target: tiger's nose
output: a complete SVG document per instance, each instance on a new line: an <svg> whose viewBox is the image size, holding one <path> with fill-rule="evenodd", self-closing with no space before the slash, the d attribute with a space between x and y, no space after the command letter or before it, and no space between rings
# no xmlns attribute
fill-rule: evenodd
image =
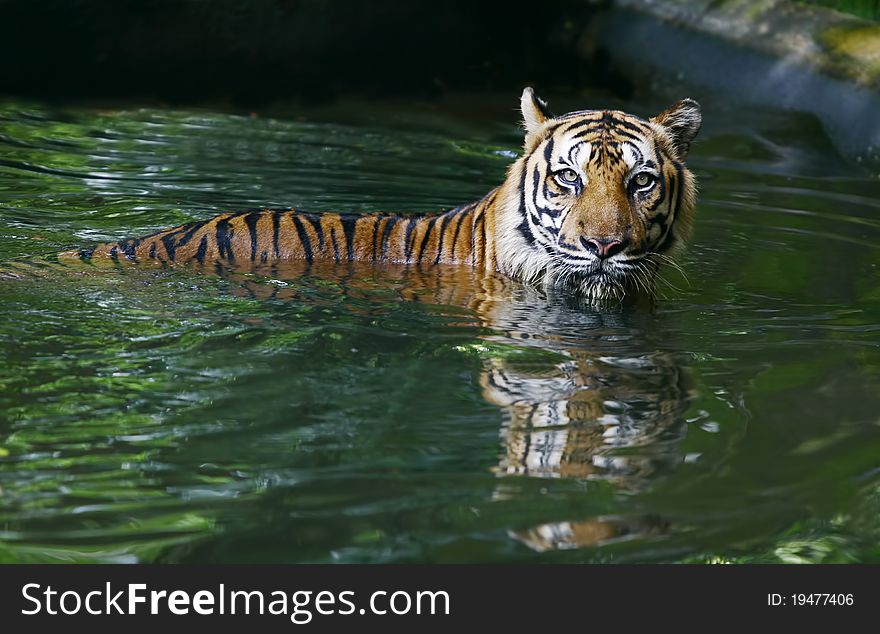
<svg viewBox="0 0 880 634"><path fill-rule="evenodd" d="M616 238L589 238L581 237L580 239L585 248L600 259L605 259L624 250L629 243L628 239L621 240Z"/></svg>

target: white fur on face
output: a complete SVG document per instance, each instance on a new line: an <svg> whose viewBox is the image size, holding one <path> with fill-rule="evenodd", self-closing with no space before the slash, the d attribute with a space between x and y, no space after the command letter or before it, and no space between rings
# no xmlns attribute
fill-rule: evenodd
<svg viewBox="0 0 880 634"><path fill-rule="evenodd" d="M652 156L647 144L641 143L637 144L631 140L621 144L623 159L629 169L633 169L636 165L640 163L645 159Z"/></svg>
<svg viewBox="0 0 880 634"><path fill-rule="evenodd" d="M589 161L593 148L592 142L574 138L564 137L561 139L555 139L553 155L550 162L550 171L553 172L568 168L574 169L580 173L586 185L586 167Z"/></svg>
<svg viewBox="0 0 880 634"><path fill-rule="evenodd" d="M574 258L560 250L557 243L560 229L572 203L574 192L567 192L547 184L553 173L567 169L574 169L581 177L581 188L590 187L591 170L596 170L594 153L600 150L598 137L578 138L577 134L584 126L568 126L563 123L559 130L537 144L531 152L517 163L511 171L507 198L499 203L496 257L499 270L510 276L547 285L557 285L573 273L576 277L599 267L599 260L586 250ZM602 275L586 275L579 283L581 293L592 298L619 298L624 292L629 272L609 261ZM648 160L661 165L662 158L654 155L656 146L652 138L638 139L615 137L615 145L628 175L637 172ZM660 226L650 229L656 234ZM564 130L573 128L571 135Z"/></svg>

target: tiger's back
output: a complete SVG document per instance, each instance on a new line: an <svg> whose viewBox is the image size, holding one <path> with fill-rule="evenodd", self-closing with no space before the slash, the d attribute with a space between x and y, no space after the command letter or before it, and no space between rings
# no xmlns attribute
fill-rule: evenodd
<svg viewBox="0 0 880 634"><path fill-rule="evenodd" d="M487 234L487 215L491 218L493 197L491 193L483 200L442 213L430 215L316 213L270 209L221 214L205 220L192 222L142 237L102 244L76 252L66 252L61 256L85 259L106 258L116 261L175 263L269 263L292 260L340 262L363 261L401 263L492 265L492 240Z"/></svg>

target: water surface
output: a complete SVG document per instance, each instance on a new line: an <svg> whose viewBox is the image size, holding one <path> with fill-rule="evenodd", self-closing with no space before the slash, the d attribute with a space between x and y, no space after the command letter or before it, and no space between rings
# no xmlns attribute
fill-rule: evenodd
<svg viewBox="0 0 880 634"><path fill-rule="evenodd" d="M880 518L880 181L837 157L817 124L810 117L709 107L703 132L689 162L702 184L695 234L680 273L668 270L654 309L587 306L498 278L478 279L466 270L326 266L212 273L189 268L38 267L17 281L0 281L0 561L282 562L499 561L879 561ZM479 197L499 183L521 143L512 100L474 96L432 104L345 104L317 109L287 106L253 114L201 109L55 107L14 101L0 103L0 262L42 259L61 250L136 235L229 210L294 206L312 211L438 211ZM647 115L664 104L622 104L598 97L596 104L571 99L572 109L609 104Z"/></svg>

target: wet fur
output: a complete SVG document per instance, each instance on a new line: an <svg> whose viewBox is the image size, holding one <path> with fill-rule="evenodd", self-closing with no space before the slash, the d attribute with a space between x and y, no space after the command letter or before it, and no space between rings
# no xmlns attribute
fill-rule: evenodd
<svg viewBox="0 0 880 634"><path fill-rule="evenodd" d="M619 111L587 110L554 117L528 87L523 94L521 104L525 130L524 154L509 167L505 181L480 200L440 214L427 215L308 213L296 210L265 210L228 213L160 231L147 236L98 245L93 249L64 253L63 257L125 261L219 265L292 261L361 261L427 265L442 263L465 265L546 286L560 286L591 299L620 298L630 293L652 293L657 270L673 258L690 234L696 193L694 178L682 163L701 124L699 105L687 99L648 121ZM586 247L589 238L598 237L624 240L629 247L618 256L600 262ZM658 180L652 195L634 194L630 183L634 173L647 167L657 172ZM583 175L579 191L563 191L552 173L562 163Z"/></svg>

